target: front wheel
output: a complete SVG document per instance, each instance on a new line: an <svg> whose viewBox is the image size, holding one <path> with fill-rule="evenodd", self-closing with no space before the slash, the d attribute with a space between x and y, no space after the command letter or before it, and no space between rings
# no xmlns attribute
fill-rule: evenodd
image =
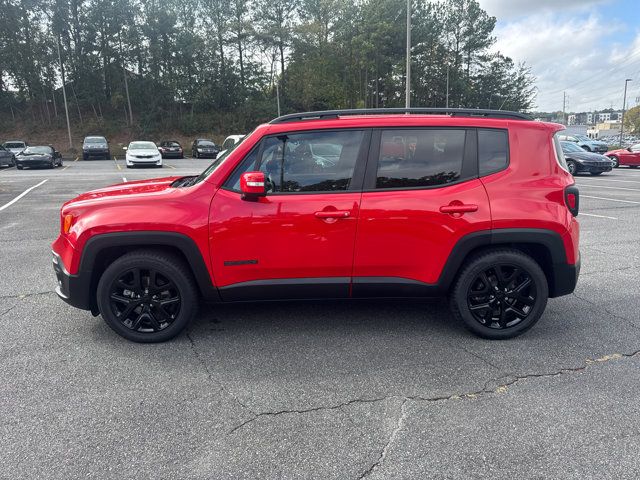
<svg viewBox="0 0 640 480"><path fill-rule="evenodd" d="M548 284L544 273L536 261L521 251L510 249L496 249L477 256L466 263L453 288L450 297L451 308L455 317L463 323L466 328L478 336L489 339L507 339L520 335L533 327L545 310L548 297Z"/></svg>
<svg viewBox="0 0 640 480"><path fill-rule="evenodd" d="M127 339L135 342L150 343L166 341L178 335L190 322L196 313L198 300L197 289L190 271L180 259L167 253L150 251L136 251L122 256L109 265L100 279L97 289L97 301L99 310L106 323L117 333Z"/></svg>
<svg viewBox="0 0 640 480"><path fill-rule="evenodd" d="M612 156L608 158L613 162L612 168L618 168L619 166L619 161L618 157Z"/></svg>
<svg viewBox="0 0 640 480"><path fill-rule="evenodd" d="M568 160L567 163L567 167L569 171L572 175L575 175L577 171L577 165L574 161L570 160Z"/></svg>
<svg viewBox="0 0 640 480"><path fill-rule="evenodd" d="M23 166L22 165L18 165L16 166L17 170L23 170Z"/></svg>

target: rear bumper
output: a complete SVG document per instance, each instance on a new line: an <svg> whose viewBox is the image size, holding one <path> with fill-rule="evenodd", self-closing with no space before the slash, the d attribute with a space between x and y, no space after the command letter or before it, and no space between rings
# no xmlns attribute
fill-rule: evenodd
<svg viewBox="0 0 640 480"><path fill-rule="evenodd" d="M554 264L553 269L553 284L551 287L549 296L552 298L558 297L570 294L574 292L578 281L581 265L581 261L579 257L574 265L565 263L561 264Z"/></svg>
<svg viewBox="0 0 640 480"><path fill-rule="evenodd" d="M64 265L60 256L56 253L52 251L53 257L53 267L57 281L56 294L64 301L70 305L83 310L92 310L90 290L90 283L89 279L84 278L80 275L72 275L68 273Z"/></svg>

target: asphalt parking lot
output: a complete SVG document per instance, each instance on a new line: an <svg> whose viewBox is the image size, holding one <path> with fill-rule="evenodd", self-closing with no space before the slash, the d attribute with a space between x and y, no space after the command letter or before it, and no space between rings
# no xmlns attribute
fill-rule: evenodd
<svg viewBox="0 0 640 480"><path fill-rule="evenodd" d="M67 306L55 296L50 244L59 231L59 205L81 192L125 180L199 173L209 160L167 160L163 169L126 169L122 161L67 161L59 170L0 170L0 361L0 478L311 478L334 479L385 478L633 478L640 476L640 272L640 170L618 169L598 177L580 176L575 179L581 190L582 272L576 294L550 301L545 314L533 330L518 339L494 343L474 337L451 319L445 302L393 301L236 304L203 308L189 331L170 343L151 345L132 344L114 334L101 319Z"/></svg>

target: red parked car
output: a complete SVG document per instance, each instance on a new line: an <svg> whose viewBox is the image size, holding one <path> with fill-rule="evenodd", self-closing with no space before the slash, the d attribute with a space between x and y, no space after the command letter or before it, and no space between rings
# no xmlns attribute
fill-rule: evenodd
<svg viewBox="0 0 640 480"><path fill-rule="evenodd" d="M490 110L382 109L315 112L283 116L256 128L236 148L221 156L198 176L165 178L126 183L88 192L64 204L61 211L61 233L53 245L53 262L58 281L57 295L72 305L99 315L120 335L138 342L164 341L178 334L194 317L199 299L214 302L285 299L388 297L431 297L449 294L453 315L475 334L492 339L511 338L531 328L542 315L548 299L573 292L579 273L578 191L568 170L556 135L562 125L537 122L522 114Z"/></svg>
<svg viewBox="0 0 640 480"><path fill-rule="evenodd" d="M640 164L640 144L636 144L626 149L621 149L609 151L604 154L611 159L614 163L614 168L621 166L628 166L632 168L637 168Z"/></svg>

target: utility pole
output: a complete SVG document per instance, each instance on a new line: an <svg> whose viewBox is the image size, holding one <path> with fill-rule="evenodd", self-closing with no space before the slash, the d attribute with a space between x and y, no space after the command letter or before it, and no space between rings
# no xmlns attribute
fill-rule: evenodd
<svg viewBox="0 0 640 480"><path fill-rule="evenodd" d="M411 77L411 0L407 0L407 15L406 22L407 26L406 43L406 92L405 107L410 108Z"/></svg>
<svg viewBox="0 0 640 480"><path fill-rule="evenodd" d="M279 81L280 80L276 79L276 85L277 107L278 117L281 116L280 98L279 87Z"/></svg>
<svg viewBox="0 0 640 480"><path fill-rule="evenodd" d="M621 120L620 142L619 148L622 148L623 139L624 123L624 117L626 105L627 87L628 82L632 81L632 79L627 78L625 81L623 100L623 106Z"/></svg>
<svg viewBox="0 0 640 480"><path fill-rule="evenodd" d="M127 99L129 114L129 119L130 125L133 125L133 117L128 86L127 72L122 49L121 35L118 31L118 37L120 50L121 60L122 58L123 71L125 90Z"/></svg>
<svg viewBox="0 0 640 480"><path fill-rule="evenodd" d="M61 41L60 34L58 34L57 41L57 50L61 71L63 96L65 108L66 120L68 132L69 144L69 148L72 149L73 147L69 116L65 84L64 66L62 62L60 48Z"/></svg>
<svg viewBox="0 0 640 480"><path fill-rule="evenodd" d="M565 124L566 124L566 92L567 91L563 92L563 114L562 123Z"/></svg>
<svg viewBox="0 0 640 480"><path fill-rule="evenodd" d="M446 81L446 107L448 110L449 106L449 61L447 57Z"/></svg>

